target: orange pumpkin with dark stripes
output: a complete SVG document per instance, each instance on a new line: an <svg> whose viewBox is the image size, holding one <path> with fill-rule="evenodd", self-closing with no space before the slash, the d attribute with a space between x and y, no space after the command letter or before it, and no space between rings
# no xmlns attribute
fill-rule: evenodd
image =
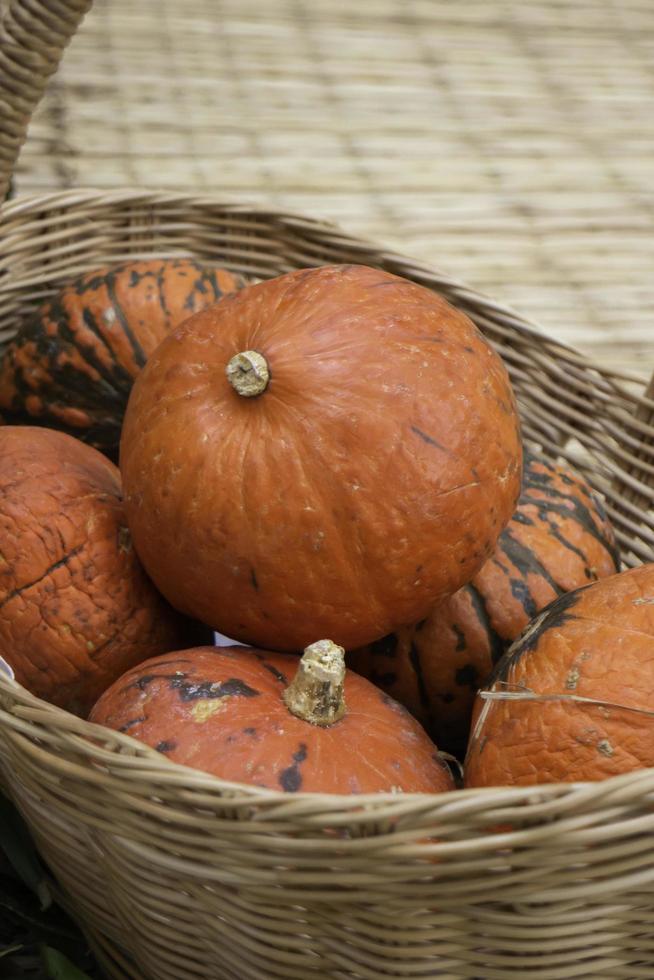
<svg viewBox="0 0 654 980"><path fill-rule="evenodd" d="M302 657L240 647L196 648L149 660L125 674L99 700L88 720L126 733L150 745L173 760L233 782L246 783L284 792L360 793L391 792L440 792L453 789L452 775L418 722L406 710L364 679L345 669L342 649L325 640L309 646Z"/></svg>
<svg viewBox="0 0 654 980"><path fill-rule="evenodd" d="M348 664L403 703L423 723L442 748L463 757L475 694L503 653L536 613L558 596L589 582L615 573L620 565L613 531L598 497L579 476L569 469L526 454L523 487L516 513L500 536L495 552L472 581L416 625L400 629L374 644L348 654Z"/></svg>
<svg viewBox="0 0 654 980"><path fill-rule="evenodd" d="M202 632L175 612L156 591L135 554L125 517L118 468L101 453L64 433L37 427L7 426L0 428L0 654L12 667L18 681L36 695L84 716L102 691L126 670L143 659L177 648Z"/></svg>
<svg viewBox="0 0 654 980"><path fill-rule="evenodd" d="M504 785L528 786L544 783L596 781L645 767L654 767L654 564L648 563L563 595L535 618L499 662L486 687L493 699L478 697L471 739L465 765L465 786L473 787Z"/></svg>
<svg viewBox="0 0 654 980"><path fill-rule="evenodd" d="M182 258L135 262L97 269L67 284L22 327L5 352L0 369L0 407L9 422L47 426L69 432L114 457L117 453L123 416L133 380L163 337L190 315L207 307L244 284L241 278L225 270Z"/></svg>

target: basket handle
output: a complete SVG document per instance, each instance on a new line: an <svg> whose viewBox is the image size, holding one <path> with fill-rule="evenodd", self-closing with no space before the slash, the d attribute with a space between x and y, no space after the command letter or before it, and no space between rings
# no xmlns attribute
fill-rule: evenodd
<svg viewBox="0 0 654 980"><path fill-rule="evenodd" d="M18 155L25 140L30 119L42 96L49 79L58 66L65 48L92 4L92 0L5 0L0 27L0 114L2 121L0 132L0 201L4 200Z"/></svg>

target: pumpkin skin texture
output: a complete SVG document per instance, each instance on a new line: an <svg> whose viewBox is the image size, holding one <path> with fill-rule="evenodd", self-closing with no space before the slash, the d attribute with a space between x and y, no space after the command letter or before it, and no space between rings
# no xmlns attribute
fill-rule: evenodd
<svg viewBox="0 0 654 980"><path fill-rule="evenodd" d="M0 431L0 654L13 668L17 681L36 695L84 717L103 689L135 663L185 643L187 624L156 591L137 559L126 523L118 469L98 451L63 433L36 427L5 426Z"/></svg>
<svg viewBox="0 0 654 980"><path fill-rule="evenodd" d="M654 712L654 563L619 573L557 599L532 622L498 664L488 684L488 690L510 692L525 688L539 695L553 696L553 700L485 700L478 696L471 740L465 764L465 786L474 787L498 785L531 785L550 782L595 781L643 767L654 766L653 716L642 712ZM575 697L599 700L600 705L575 702Z"/></svg>
<svg viewBox="0 0 654 980"><path fill-rule="evenodd" d="M476 690L483 684L497 661L535 615L558 596L590 582L616 573L620 568L614 533L600 500L583 479L566 467L555 465L526 452L522 491L516 512L500 536L493 554L471 582L436 607L425 619L412 626L401 628L378 642L348 654L348 666L361 673L407 707L442 748L462 759L465 753Z"/></svg>
<svg viewBox="0 0 654 980"><path fill-rule="evenodd" d="M134 386L125 418L120 457L128 516L137 551L159 589L175 606L234 639L266 648L297 651L318 635L328 636L347 649L368 642L428 613L434 602L469 580L489 554L515 506L520 487L521 449L515 405L504 364L469 320L429 290L387 273L361 266L328 266L303 270L246 288L185 322L160 345ZM226 369L237 353L254 351L265 358L271 372L267 387L256 397L241 397L226 376Z"/></svg>
<svg viewBox="0 0 654 980"><path fill-rule="evenodd" d="M344 671L345 714L328 725L311 723L291 713L283 698L300 664L296 656L240 647L206 648L194 648L150 660L129 671L101 696L88 720L124 732L152 746L176 762L211 773L231 782L246 783L283 792L372 793L387 791L438 792L454 789L453 777L419 724L400 706L358 675Z"/></svg>
<svg viewBox="0 0 654 980"><path fill-rule="evenodd" d="M116 459L122 421L132 382L162 338L190 315L216 302L225 294L242 287L243 280L232 273L187 259L162 259L100 268L69 283L22 327L5 352L0 367L0 409L5 410L9 421L53 427L71 433Z"/></svg>

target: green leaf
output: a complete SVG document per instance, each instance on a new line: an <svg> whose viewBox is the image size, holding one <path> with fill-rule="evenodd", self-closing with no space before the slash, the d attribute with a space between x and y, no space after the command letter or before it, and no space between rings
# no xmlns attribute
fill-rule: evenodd
<svg viewBox="0 0 654 980"><path fill-rule="evenodd" d="M24 823L16 810L4 796L0 793L0 847L17 875L38 897L43 911L52 904L52 897L35 847Z"/></svg>
<svg viewBox="0 0 654 980"><path fill-rule="evenodd" d="M41 955L43 964L46 971L46 976L51 980L91 980L88 974L82 971L72 964L68 958L54 948L44 945L41 949Z"/></svg>

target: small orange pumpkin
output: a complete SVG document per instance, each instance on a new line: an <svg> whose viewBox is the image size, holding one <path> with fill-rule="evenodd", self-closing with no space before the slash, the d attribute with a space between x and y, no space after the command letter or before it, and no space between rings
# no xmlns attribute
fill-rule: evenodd
<svg viewBox="0 0 654 980"><path fill-rule="evenodd" d="M299 271L246 288L192 318L164 340L137 379L126 414L120 456L128 517L138 554L160 590L176 607L235 639L275 649L300 650L316 635L326 635L350 649L427 614L435 602L469 580L492 550L518 499L521 470L519 423L505 365L469 319L430 290L379 270L357 266L334 266Z"/></svg>
<svg viewBox="0 0 654 980"><path fill-rule="evenodd" d="M227 271L189 259L178 258L131 262L113 267L101 267L69 283L22 327L5 352L0 367L0 406L10 422L39 424L67 431L112 456L117 454L123 415L133 380L163 337L190 315L218 301L225 294L242 287L243 279Z"/></svg>
<svg viewBox="0 0 654 980"><path fill-rule="evenodd" d="M516 512L500 536L492 556L469 584L437 606L426 618L413 626L403 627L374 644L348 654L348 666L374 682L410 710L442 748L462 759L465 753L475 695L503 653L536 614L559 595L618 571L619 559L613 530L600 500L583 479L566 466L557 466L526 452L523 488Z"/></svg>
<svg viewBox="0 0 654 980"><path fill-rule="evenodd" d="M188 639L188 625L158 594L138 562L125 518L118 470L104 455L66 434L36 427L0 427L0 654L12 668L18 681L34 694L84 716L102 691L128 668L143 659L178 647Z"/></svg>
<svg viewBox="0 0 654 980"><path fill-rule="evenodd" d="M342 649L327 640L310 645L299 662L297 657L240 647L197 648L150 660L127 673L100 698L88 720L130 734L180 763L212 773L224 779L287 792L361 793L388 792L443 792L454 788L451 773L418 723L403 708L364 679L345 669Z"/></svg>
<svg viewBox="0 0 654 980"><path fill-rule="evenodd" d="M476 704L473 731L465 764L465 786L472 787L586 781L594 781L654 764L654 564L646 564L604 579L560 597L536 617L500 661L486 687L493 699L485 700L481 691Z"/></svg>

